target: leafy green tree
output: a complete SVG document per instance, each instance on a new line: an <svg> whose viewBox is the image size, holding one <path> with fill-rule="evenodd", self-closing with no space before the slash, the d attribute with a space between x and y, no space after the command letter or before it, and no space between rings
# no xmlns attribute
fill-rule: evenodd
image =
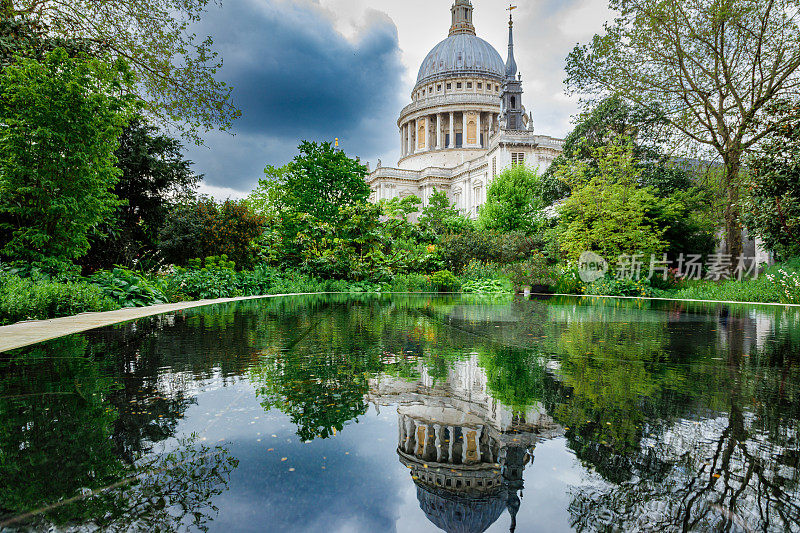
<svg viewBox="0 0 800 533"><path fill-rule="evenodd" d="M770 109L773 121L785 124L766 139L758 155L750 162L751 172L746 183L749 193L746 198L745 222L754 234L762 238L767 246L777 251L784 257L800 256L800 102L785 101L777 104Z"/></svg>
<svg viewBox="0 0 800 533"><path fill-rule="evenodd" d="M661 225L658 214L669 210L670 206L656 197L651 189L636 187L642 171L636 166L631 147L622 144L596 149L595 154L599 172L592 172L584 161L571 166L561 167L559 173L574 192L559 208L560 218L558 224L559 243L562 251L569 260L577 260L583 251L595 251L611 262L621 255L643 254L647 256L667 251L669 244L664 238L666 227Z"/></svg>
<svg viewBox="0 0 800 533"><path fill-rule="evenodd" d="M541 194L541 179L536 170L529 169L522 165L517 165L505 170L494 178L487 191L486 201L480 210L477 224L481 229L502 232L524 231L529 233L538 229L541 209L546 207Z"/></svg>
<svg viewBox="0 0 800 533"><path fill-rule="evenodd" d="M457 233L470 230L474 228L474 224L466 217L449 201L445 192L435 190L430 198L427 206L423 207L419 222L422 229L428 231L437 237L445 235L449 233Z"/></svg>
<svg viewBox="0 0 800 533"><path fill-rule="evenodd" d="M364 179L368 172L366 166L362 165L358 159L351 159L341 150L334 148L330 142L320 143L303 141L298 148L300 153L289 164L282 168L268 167L265 171L268 177L280 183L283 195L280 201L283 207L299 213L306 213L324 221L337 217L340 207L346 207L364 202L369 198L370 190Z"/></svg>
<svg viewBox="0 0 800 533"><path fill-rule="evenodd" d="M567 59L567 85L571 90L584 94L618 94L628 101L662 112L671 127L695 154L700 146L716 154L723 162L726 197L725 218L725 237L730 253L737 257L741 252L740 199L739 176L744 156L766 136L782 125L759 120L766 106L777 98L795 93L800 85L800 28L797 23L798 0L737 1L733 0L609 0L610 7L619 12L614 22L606 26L605 34L595 36L590 44L576 46Z"/></svg>
<svg viewBox="0 0 800 533"><path fill-rule="evenodd" d="M593 159L593 151L623 138L630 140L634 158L642 169L641 186L654 186L659 196L666 197L676 192L694 188L696 185L688 174L675 166L664 152L664 147L669 140L669 128L666 118L658 106L649 107L631 104L616 94L604 99L578 117L575 127L565 140L563 151L542 176L543 198L548 205L569 195L569 187L555 175L560 166L578 161L586 161L592 170L597 171L597 165Z"/></svg>
<svg viewBox="0 0 800 533"><path fill-rule="evenodd" d="M88 234L112 212L118 202L112 192L120 172L114 165L119 136L129 117L133 102L129 96L116 96L129 90L131 79L127 68L121 61L112 65L93 59L71 59L62 48L47 54L43 62L26 59L5 69L0 79L0 122L5 126L0 134L0 240L0 254L9 260L33 264L49 270L61 270L86 253L89 247Z"/></svg>
<svg viewBox="0 0 800 533"><path fill-rule="evenodd" d="M198 37L191 29L205 14L209 0L184 1L180 0L125 0L114 2L95 0L74 0L67 2L55 0L3 0L0 4L0 14L6 18L31 17L47 25L49 35L65 39L78 39L102 48L114 59L127 60L140 82L136 86L149 111L157 115L160 123L168 122L185 129L197 139L197 132L218 127L227 128L240 113L230 101L231 87L216 79L217 70L223 65L221 59L214 50L212 37Z"/></svg>
<svg viewBox="0 0 800 533"><path fill-rule="evenodd" d="M117 208L115 213L91 240L92 246L88 256L81 262L94 268L108 268L113 265L135 266L146 256L152 257L157 249L159 232L165 223L168 211L175 201L189 197L202 176L194 173L191 168L192 162L183 158L181 144L178 140L162 134L142 116L134 118L121 134L119 147L116 152L117 166L123 172L113 192L123 202Z"/></svg>

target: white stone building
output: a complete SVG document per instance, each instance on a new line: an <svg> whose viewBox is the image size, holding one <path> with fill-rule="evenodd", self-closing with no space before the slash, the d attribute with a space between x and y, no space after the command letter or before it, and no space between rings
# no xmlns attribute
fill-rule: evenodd
<svg viewBox="0 0 800 533"><path fill-rule="evenodd" d="M492 45L477 36L473 22L473 7L470 0L455 0L452 10L452 24L448 37L433 48L421 65L411 103L402 110L398 120L401 148L401 156L396 168L378 166L366 179L372 190L371 201L416 195L426 204L435 190L443 190L459 209L474 218L486 198L486 189L496 175L512 165L521 164L544 171L561 152L564 140L534 133L532 114L527 113L522 101L522 77L517 71L513 47L513 21L509 19L509 41L508 58L505 63Z"/></svg>

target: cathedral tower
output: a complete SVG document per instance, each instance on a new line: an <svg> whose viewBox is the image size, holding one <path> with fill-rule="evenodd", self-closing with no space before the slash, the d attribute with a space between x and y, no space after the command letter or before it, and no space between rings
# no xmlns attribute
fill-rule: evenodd
<svg viewBox="0 0 800 533"><path fill-rule="evenodd" d="M501 99L502 103L502 109L501 128L506 130L517 131L524 131L532 128L532 122L526 126L527 119L524 106L522 104L522 89L521 74L518 75L516 62L514 56L513 23L512 17L510 14L509 23L509 33L508 56L505 68L505 78L502 87Z"/></svg>

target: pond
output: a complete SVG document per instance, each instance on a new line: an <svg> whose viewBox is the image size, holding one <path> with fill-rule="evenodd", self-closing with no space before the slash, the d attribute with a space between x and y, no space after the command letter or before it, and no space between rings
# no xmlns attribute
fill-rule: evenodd
<svg viewBox="0 0 800 533"><path fill-rule="evenodd" d="M445 296L327 296L277 298L206 307L91 331L0 355L0 530L215 531L481 532L486 531L800 531L800 312L787 308L583 298L524 299Z"/></svg>

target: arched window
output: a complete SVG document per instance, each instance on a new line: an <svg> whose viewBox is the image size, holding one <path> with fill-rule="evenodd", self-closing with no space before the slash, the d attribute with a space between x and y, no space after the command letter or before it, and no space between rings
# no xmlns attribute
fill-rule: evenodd
<svg viewBox="0 0 800 533"><path fill-rule="evenodd" d="M516 97L511 95L510 104L511 109L516 109Z"/></svg>

